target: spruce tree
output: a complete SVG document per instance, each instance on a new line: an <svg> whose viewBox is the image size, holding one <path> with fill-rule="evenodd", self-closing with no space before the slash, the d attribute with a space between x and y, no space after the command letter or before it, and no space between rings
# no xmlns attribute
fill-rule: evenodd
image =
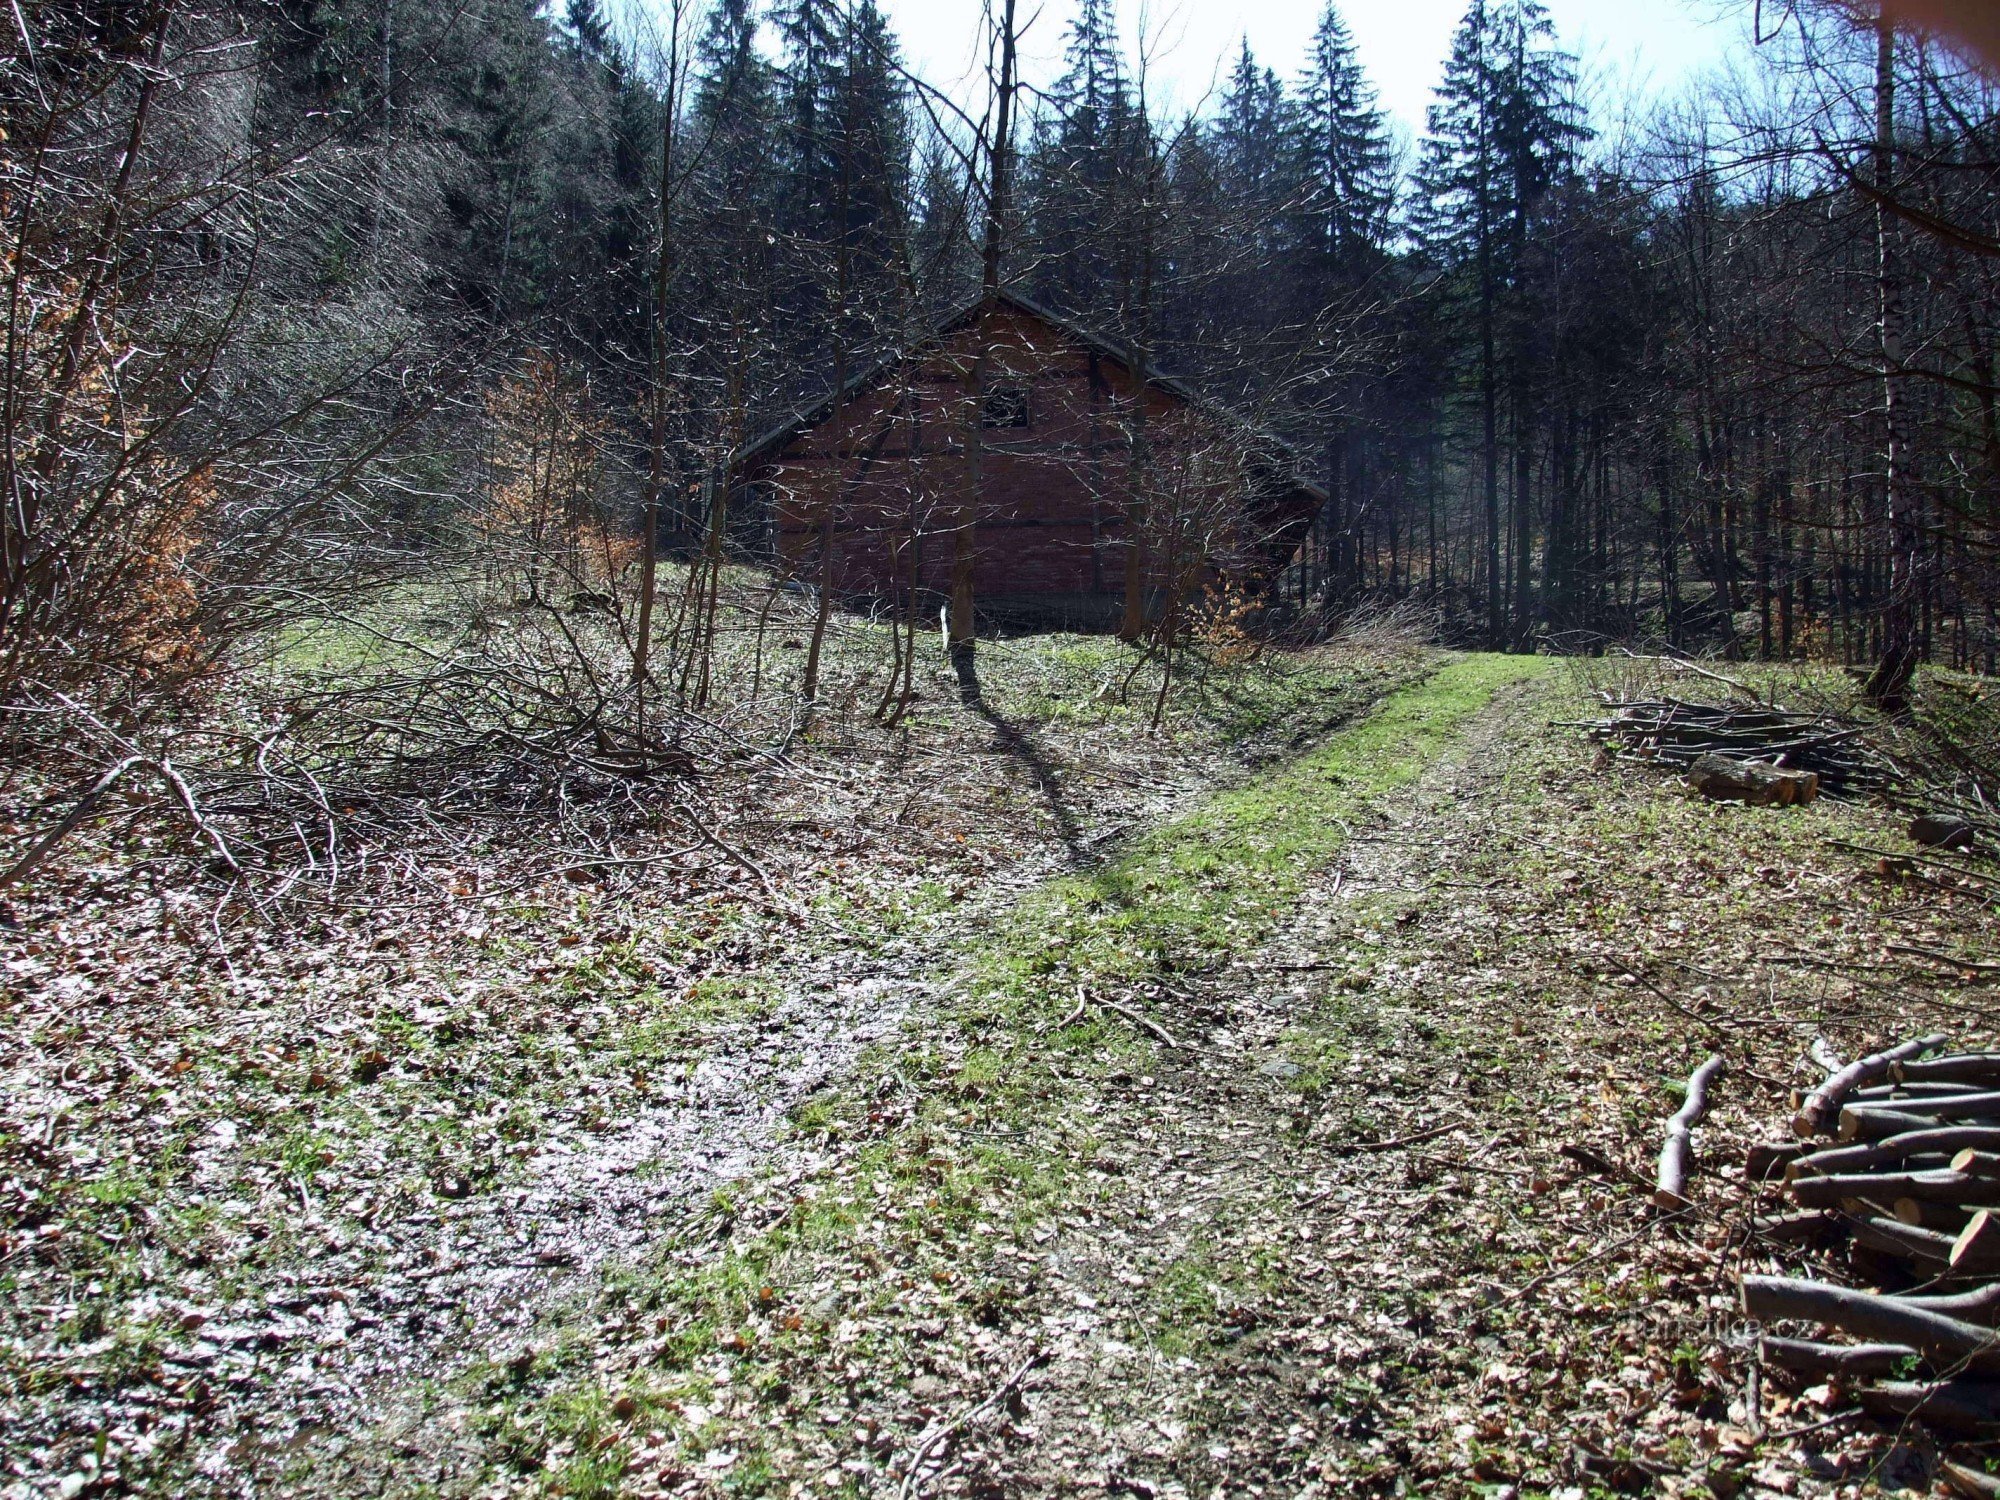
<svg viewBox="0 0 2000 1500"><path fill-rule="evenodd" d="M1574 61L1554 45L1552 24L1538 0L1473 0L1456 33L1437 101L1430 110L1411 225L1427 253L1447 275L1448 294L1471 305L1479 405L1488 626L1492 642L1523 644L1530 624L1533 438L1533 399L1527 383L1532 315L1525 263L1536 217L1552 185L1574 169L1577 150L1589 138L1576 106ZM1513 544L1511 557L1503 560L1501 541L1501 389L1511 396ZM1512 631L1508 619L1508 565L1512 572Z"/></svg>
<svg viewBox="0 0 2000 1500"><path fill-rule="evenodd" d="M1378 326L1383 298L1373 282L1389 263L1389 222L1394 196L1395 159L1387 128L1340 11L1330 2L1321 15L1291 113L1285 168L1289 186L1284 257L1290 314L1304 341L1303 364L1329 501L1320 523L1328 585L1337 596L1356 587L1360 552L1355 536L1378 465L1371 437L1383 422L1386 331Z"/></svg>
<svg viewBox="0 0 2000 1500"><path fill-rule="evenodd" d="M609 51L611 44L611 33L598 0L567 0L565 20L580 52L587 57L601 57Z"/></svg>
<svg viewBox="0 0 2000 1500"><path fill-rule="evenodd" d="M1029 212L1040 261L1034 284L1038 293L1059 306L1103 318L1122 302L1121 288L1130 275L1121 267L1118 249L1125 194L1143 155L1145 122L1139 118L1118 50L1111 0L1085 0L1068 33L1064 71L1050 93L1050 112L1039 121L1027 174Z"/></svg>
<svg viewBox="0 0 2000 1500"><path fill-rule="evenodd" d="M1320 277L1364 274L1369 262L1383 252L1395 193L1395 161L1386 123L1361 66L1350 34L1336 5L1328 3L1317 26L1308 64L1300 79L1291 137L1294 171L1301 195L1298 205L1299 249Z"/></svg>
<svg viewBox="0 0 2000 1500"><path fill-rule="evenodd" d="M1259 227L1278 209L1287 134L1292 123L1287 98L1274 70L1259 67L1245 37L1220 108L1213 136L1218 168L1242 203L1259 207Z"/></svg>

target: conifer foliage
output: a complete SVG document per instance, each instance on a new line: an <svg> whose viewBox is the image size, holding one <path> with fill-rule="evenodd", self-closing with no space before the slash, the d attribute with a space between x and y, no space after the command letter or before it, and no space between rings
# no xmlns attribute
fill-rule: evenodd
<svg viewBox="0 0 2000 1500"><path fill-rule="evenodd" d="M997 281L1122 343L1138 367L1183 377L1279 440L1328 498L1267 608L1269 621L1313 630L1372 600L1420 599L1456 638L1520 650L1636 639L1874 665L1886 701L1920 658L1991 670L2000 654L1999 526L2000 103L1990 79L1938 44L1837 5L1796 5L1751 61L1767 88L1722 103L1661 110L1613 150L1592 133L1572 59L1539 0L1467 0L1420 140L1391 129L1337 0L1293 58L1236 48L1212 105L1168 110L1115 0L1074 0L1055 77L1023 81L1018 139L992 141L993 103L912 76L879 0L560 1L164 0L155 6L23 6L28 46L0 65L0 196L9 290L0 480L0 685L187 682L288 600L357 587L475 536L496 495L496 422L517 426L524 368L555 393L588 392L592 524L685 557L771 561L767 517L727 506L729 454ZM988 233L982 194L1000 160L1014 178ZM1143 487L1147 434L1132 431L1133 484Z"/></svg>

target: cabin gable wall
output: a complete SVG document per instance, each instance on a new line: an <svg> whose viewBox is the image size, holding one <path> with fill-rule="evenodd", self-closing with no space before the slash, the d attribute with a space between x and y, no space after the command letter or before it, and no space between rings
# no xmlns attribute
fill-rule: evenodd
<svg viewBox="0 0 2000 1500"><path fill-rule="evenodd" d="M883 377L817 425L801 432L743 477L767 496L781 565L808 582L826 580L837 594L948 592L956 529L967 518L971 489L966 437L974 414L973 371L983 343L988 361L974 567L974 590L984 606L1085 621L1106 619L1122 595L1130 536L1133 448L1142 402L1152 488L1172 488L1202 444L1215 442L1213 426L1170 392L1138 385L1120 362L1095 353L1067 331L1011 308L1001 308L950 335L939 347L891 366ZM831 568L822 570L822 547L830 542Z"/></svg>

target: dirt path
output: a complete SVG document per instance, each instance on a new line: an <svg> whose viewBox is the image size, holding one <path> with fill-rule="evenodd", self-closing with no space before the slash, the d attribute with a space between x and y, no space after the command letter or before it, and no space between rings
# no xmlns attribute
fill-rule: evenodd
<svg viewBox="0 0 2000 1500"><path fill-rule="evenodd" d="M1733 1169L1743 1140L1766 1134L1816 1034L1850 1050L1883 1033L1941 1021L1975 1044L1986 1015L1964 988L1900 970L1885 1000L1885 944L1978 945L1979 905L1863 881L1828 834L1894 837L1885 814L1830 805L1780 816L1690 802L1662 777L1604 764L1551 721L1574 715L1577 683L1535 665L1466 658L1314 748L1114 844L1115 816L996 876L946 923L763 964L758 1003L724 1013L620 1122L544 1142L502 1186L345 1232L326 1209L317 1252L275 1294L185 1331L166 1363L211 1390L204 1470L215 1490L257 1494L870 1495L1552 1494L1702 1483L1713 1491L1809 1493L1897 1463L1893 1441L1843 1429L1782 1449L1763 1435L1817 1417L1810 1392L1746 1385L1749 1352L1726 1314L1734 1271L1773 1264L1754 1217L1769 1210ZM1733 1068L1703 1145L1696 1213L1665 1224L1648 1213L1643 1178L1674 1079L1712 1048Z"/></svg>
<svg viewBox="0 0 2000 1500"><path fill-rule="evenodd" d="M1888 992L1876 957L1897 940L1978 946L1985 916L1977 902L1872 885L1823 840L1831 833L1891 839L1886 814L1833 804L1788 820L1689 801L1671 780L1605 765L1550 726L1575 687L1548 678L1501 690L1412 785L1373 801L1336 862L1313 876L1272 939L1222 972L1184 977L1165 1017L1181 1046L1159 1051L1144 1074L1112 1073L1093 1122L1098 1176L1088 1212L1064 1218L1042 1249L1022 1340L1046 1361L1024 1381L1015 1416L993 1418L921 1472L938 1493L1180 1496L1534 1493L1855 1494L1854 1484L1923 1485L1935 1451L1866 1425L1824 1422L1838 1393L1754 1373L1755 1341L1733 1315L1735 1274L1810 1263L1756 1228L1784 1206L1741 1179L1741 1151L1787 1120L1786 1079L1817 1077L1802 1056L1814 1035L1835 1035L1851 1056L1871 1038L1939 1027L1978 1046L1997 1017L1972 991L1907 968ZM1652 1214L1646 1192L1671 1083L1711 1048L1731 1059L1729 1095L1703 1136L1696 1211L1677 1221Z"/></svg>
<svg viewBox="0 0 2000 1500"><path fill-rule="evenodd" d="M1614 1491L1819 1493L1905 1465L1893 1435L1821 1423L1823 1394L1748 1379L1754 1352L1728 1312L1735 1273L1798 1261L1755 1227L1773 1208L1739 1174L1742 1144L1770 1133L1816 1034L1844 1049L1945 1018L1971 1044L1983 1039L1975 995L1909 972L1886 1007L1878 957L1891 940L1978 946L1979 904L1866 883L1828 836L1894 837L1886 813L1832 805L1780 816L1690 801L1669 778L1600 763L1582 738L1549 727L1577 713L1578 682L1471 660L1268 778L1267 803L1223 797L1105 875L1025 909L948 996L940 1025L883 1048L812 1134L822 1167L745 1196L726 1230L663 1251L634 1296L657 1335L604 1344L589 1377L526 1381L503 1399L539 1470L485 1470L495 1484L635 1494L1562 1496ZM1676 1080L1711 1048L1730 1058L1730 1081L1700 1139L1696 1210L1675 1220L1651 1213L1647 1174ZM1295 856L1285 842L1306 822L1320 827Z"/></svg>
<svg viewBox="0 0 2000 1500"><path fill-rule="evenodd" d="M1098 1228L1066 1230L1045 1255L1041 1346L1050 1359L1027 1403L1040 1441L992 1476L1013 1493L1052 1493L1077 1485L1128 1494L1297 1493L1337 1461L1345 1487L1391 1451L1378 1435L1386 1370L1421 1358L1432 1316L1414 1316L1404 1299L1448 1280L1427 1218L1384 1198L1380 1185L1421 1167L1428 1144L1342 1156L1342 1145L1432 1133L1441 1101L1465 1089L1463 1062L1436 1043L1440 990L1467 975L1437 961L1388 983L1355 956L1357 935L1411 924L1488 830L1477 812L1505 776L1545 694L1526 686L1504 689L1414 784L1383 801L1337 865L1316 875L1279 934L1220 973L1190 985L1173 1015L1178 1046L1117 1098L1118 1188L1097 1203ZM1221 1327L1220 1349L1191 1351L1188 1325ZM1321 1028L1338 1027L1329 1051Z"/></svg>
<svg viewBox="0 0 2000 1500"><path fill-rule="evenodd" d="M606 1127L567 1131L520 1162L499 1187L419 1203L413 1213L373 1216L358 1233L343 1233L331 1207L307 1200L296 1234L323 1244L271 1294L190 1329L164 1356L170 1369L216 1384L192 1467L221 1493L391 1494L432 1483L451 1491L493 1464L492 1442L474 1409L489 1372L527 1372L549 1362L552 1344L587 1346L592 1335L550 1331L632 1273L655 1243L701 1233L730 1193L745 1182L810 1179L827 1166L828 1151L790 1124L813 1097L849 1088L857 1058L894 1053L904 1035L926 1033L974 935L1056 877L1093 867L1135 829L1173 816L1213 787L1193 778L1149 778L1126 789L1087 788L1080 806L1043 737L989 713L995 757L1018 769L1054 834L968 888L936 919L898 937L844 929L820 916L743 976L760 998L742 1014L705 1028L645 1090L635 1113ZM196 1181L226 1193L231 1138L203 1143L212 1165ZM452 1027L450 1008L424 1014L424 1025Z"/></svg>
<svg viewBox="0 0 2000 1500"><path fill-rule="evenodd" d="M856 1060L925 1022L963 951L962 934L1079 861L1066 847L1009 865L954 905L953 922L902 938L832 947L809 941L757 970L758 985L774 998L747 1016L704 1031L698 1054L651 1092L652 1101L614 1129L576 1134L538 1149L506 1187L373 1225L292 1279L294 1286L222 1324L203 1324L167 1361L184 1371L216 1371L240 1394L211 1413L206 1450L194 1465L222 1490L250 1494L400 1493L428 1474L447 1487L487 1458L477 1440L438 1441L438 1425L462 1435L469 1418L453 1388L469 1370L535 1360L537 1331L552 1316L613 1280L655 1240L711 1213L718 1195L758 1176L808 1177L825 1155L788 1128L790 1119L814 1095L847 1085ZM309 1213L306 1233L329 1226Z"/></svg>
<svg viewBox="0 0 2000 1500"><path fill-rule="evenodd" d="M667 1224L697 1213L714 1193L763 1167L787 1116L816 1091L843 1080L857 1055L893 1036L910 1012L934 998L935 943L899 942L878 953L818 955L768 975L784 998L755 1017L709 1034L702 1055L623 1128L545 1147L527 1161L512 1186L389 1222L312 1267L312 1283L224 1327L206 1327L175 1363L202 1370L236 1349L289 1355L275 1379L257 1382L253 1404L222 1428L203 1467L225 1486L249 1492L295 1489L357 1494L392 1485L388 1467L404 1468L437 1410L438 1388L472 1362L516 1358L544 1309L595 1285Z"/></svg>

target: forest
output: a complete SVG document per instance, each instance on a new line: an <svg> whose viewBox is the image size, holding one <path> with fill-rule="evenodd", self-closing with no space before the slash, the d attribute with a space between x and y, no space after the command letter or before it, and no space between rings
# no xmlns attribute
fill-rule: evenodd
<svg viewBox="0 0 2000 1500"><path fill-rule="evenodd" d="M988 99L966 103L910 74L878 9L826 0L615 13L584 0L555 18L523 2L431 9L379 4L38 7L5 76L12 257L5 616L9 681L174 680L277 617L471 551L559 552L588 535L635 659L652 650L652 558L699 553L741 444L885 351L906 346L990 279L1076 319L1281 436L1326 502L1267 605L1321 625L1367 601L1421 600L1454 639L1508 649L1596 650L1612 640L1879 667L1889 699L1916 660L1993 670L1995 406L1991 82L1945 44L1794 6L1737 73L1640 118L1592 119L1577 69L1534 4L1475 4L1459 25L1422 140L1398 143L1335 6L1301 58L1236 57L1213 104L1185 118L1156 110L1096 0L1069 22L1065 71L1036 90L1011 74L1012 17L987 17ZM755 514L723 524L730 559L770 562Z"/></svg>
<svg viewBox="0 0 2000 1500"><path fill-rule="evenodd" d="M1191 101L1136 0L953 0L969 73L926 77L878 0L13 0L0 40L0 1500L90 1496L1443 1496L1450 1500L2000 1494L2000 496L2000 27L1950 0L1658 0L1734 29L1725 64L1654 91L1589 62L1538 0L1463 0L1420 130L1387 109L1340 0L1327 0L1297 56L1235 48Z"/></svg>

